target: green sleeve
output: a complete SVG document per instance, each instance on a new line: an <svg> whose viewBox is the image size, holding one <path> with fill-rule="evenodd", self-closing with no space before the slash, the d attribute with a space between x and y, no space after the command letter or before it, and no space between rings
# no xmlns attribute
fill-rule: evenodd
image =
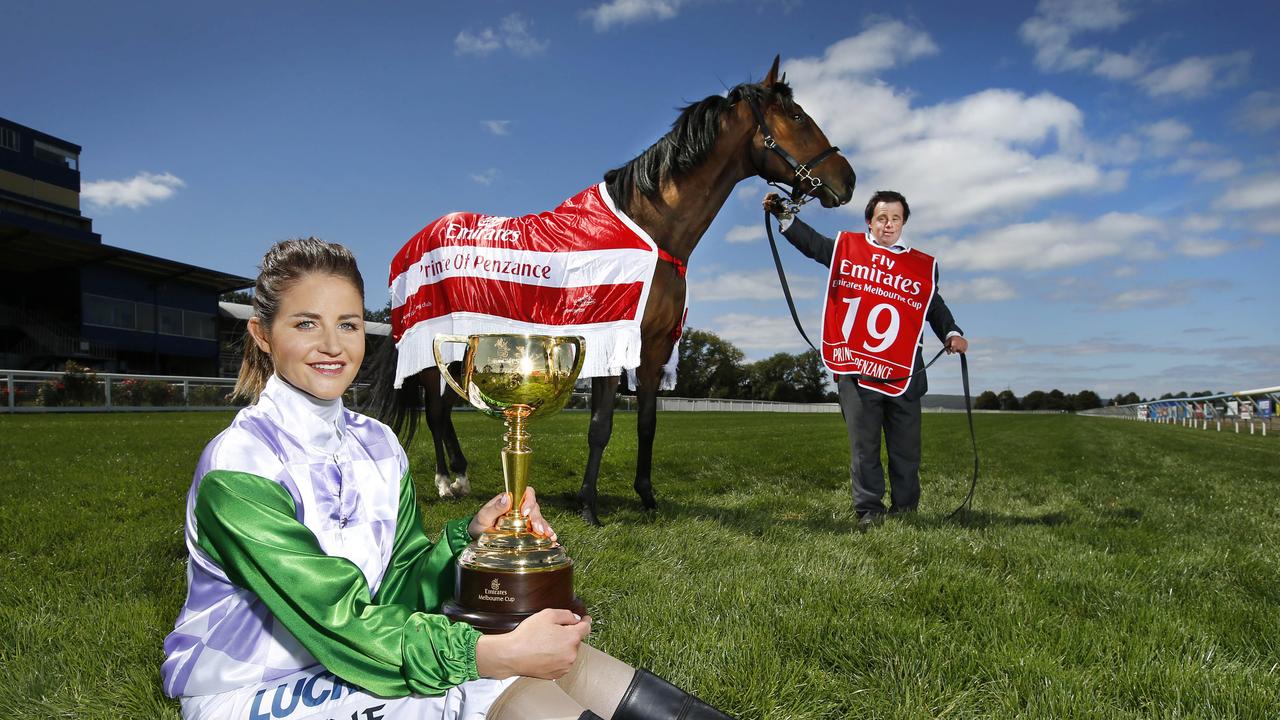
<svg viewBox="0 0 1280 720"><path fill-rule="evenodd" d="M423 531L412 477L408 473L402 478L394 546L391 559L378 589L377 598L379 603L404 605L437 613L443 602L452 597L455 584L455 558L471 541L468 531L469 519L456 519L445 524L440 543L432 544Z"/></svg>
<svg viewBox="0 0 1280 720"><path fill-rule="evenodd" d="M410 694L442 695L450 688L478 677L475 662L475 646L480 633L466 623L453 624L440 615L414 611L424 606L373 602L363 572L347 559L326 555L311 531L295 519L294 501L280 484L249 473L214 471L202 478L195 505L198 545L222 568L232 582L253 592L274 615L322 665L339 677L381 697L398 697ZM442 541L439 549L423 548L426 567L444 567L435 556L452 554Z"/></svg>

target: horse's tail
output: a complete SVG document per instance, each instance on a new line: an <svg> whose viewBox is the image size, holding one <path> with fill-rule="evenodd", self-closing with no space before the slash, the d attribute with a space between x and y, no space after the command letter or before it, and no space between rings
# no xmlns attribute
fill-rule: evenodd
<svg viewBox="0 0 1280 720"><path fill-rule="evenodd" d="M417 373L405 378L400 388L394 388L398 359L398 349L392 338L387 337L373 357L370 370L373 379L367 406L373 415L391 427L405 445L409 444L416 431L421 410L424 405L423 386Z"/></svg>

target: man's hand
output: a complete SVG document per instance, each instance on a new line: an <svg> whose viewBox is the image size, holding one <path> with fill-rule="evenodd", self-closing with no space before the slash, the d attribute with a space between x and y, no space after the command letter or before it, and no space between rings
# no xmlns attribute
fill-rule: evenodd
<svg viewBox="0 0 1280 720"><path fill-rule="evenodd" d="M762 207L773 216L780 219L791 217L791 213L787 212L780 196L775 192L769 192L764 197L762 201Z"/></svg>
<svg viewBox="0 0 1280 720"><path fill-rule="evenodd" d="M473 539L477 538L485 531L493 527L496 522L508 509L508 496L505 492L497 495L478 510L468 527L468 532ZM536 534L556 541L557 535L543 517L533 487L526 487L521 510L528 519L530 528Z"/></svg>
<svg viewBox="0 0 1280 720"><path fill-rule="evenodd" d="M950 354L967 352L968 344L967 340L963 336L955 335L947 339L945 346L946 352Z"/></svg>
<svg viewBox="0 0 1280 720"><path fill-rule="evenodd" d="M545 609L525 619L511 632L498 635L486 635L479 638L476 648L477 670L481 676L500 679L517 675L554 680L564 676L575 662L580 644L591 631L591 617L579 616L566 609Z"/></svg>

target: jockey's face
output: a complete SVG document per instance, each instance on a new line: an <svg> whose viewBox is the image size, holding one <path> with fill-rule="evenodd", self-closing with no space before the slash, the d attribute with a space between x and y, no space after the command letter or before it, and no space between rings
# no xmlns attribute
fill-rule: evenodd
<svg viewBox="0 0 1280 720"><path fill-rule="evenodd" d="M900 202L878 202L874 208L869 227L874 241L881 246L888 247L895 244L899 241L904 221L904 208Z"/></svg>
<svg viewBox="0 0 1280 720"><path fill-rule="evenodd" d="M363 301L357 288L347 279L323 273L313 273L304 276L282 293L276 315L269 329L263 327L256 317L250 319L250 331L259 347L270 355L275 372L293 386L319 399L330 400L339 398L352 383L361 365L365 352Z"/></svg>

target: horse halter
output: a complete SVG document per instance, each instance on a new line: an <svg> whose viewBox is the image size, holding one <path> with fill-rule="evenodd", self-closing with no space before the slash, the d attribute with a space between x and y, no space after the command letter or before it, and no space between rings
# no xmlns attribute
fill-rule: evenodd
<svg viewBox="0 0 1280 720"><path fill-rule="evenodd" d="M800 163L777 142L765 118L754 97L749 97L748 102L763 136L765 148L776 153L793 172L793 188L787 192L788 199L795 194L798 181L810 183L810 189L802 195L799 201L790 201L797 208L814 198L813 193L823 186L822 179L812 174L812 170L830 156L839 152L838 146L831 146L805 163ZM767 183L782 190L787 190L776 183L766 180Z"/></svg>

